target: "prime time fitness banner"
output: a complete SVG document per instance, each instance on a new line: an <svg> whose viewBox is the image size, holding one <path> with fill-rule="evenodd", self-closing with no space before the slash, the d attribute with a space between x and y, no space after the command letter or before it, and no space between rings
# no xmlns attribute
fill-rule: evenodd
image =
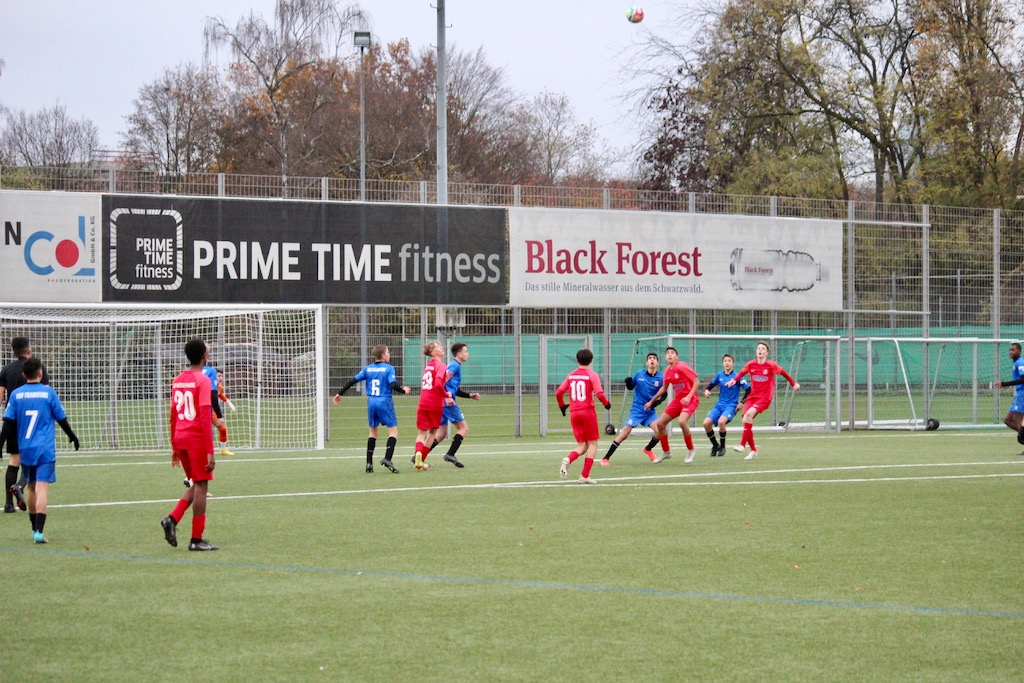
<svg viewBox="0 0 1024 683"><path fill-rule="evenodd" d="M361 204L285 200L103 195L105 269L103 281L104 302L285 303L499 305L506 303L505 210L500 208L440 207L431 205Z"/></svg>
<svg viewBox="0 0 1024 683"><path fill-rule="evenodd" d="M842 311L842 253L843 225L841 221L706 214L527 208L509 208L510 304L517 307L646 308L692 308L696 309Z"/></svg>
<svg viewBox="0 0 1024 683"><path fill-rule="evenodd" d="M101 243L101 197L97 194L31 191L1 191L0 196L0 224L3 228L3 239L0 243L0 301L15 303L44 303L48 302L91 303L100 302L102 294Z"/></svg>

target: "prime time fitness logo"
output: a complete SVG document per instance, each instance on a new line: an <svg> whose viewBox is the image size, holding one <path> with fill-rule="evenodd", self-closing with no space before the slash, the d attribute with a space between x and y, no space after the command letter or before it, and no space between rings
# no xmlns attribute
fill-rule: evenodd
<svg viewBox="0 0 1024 683"><path fill-rule="evenodd" d="M115 208L109 214L109 280L112 287L117 290L173 291L181 287L183 279L183 230L181 213L172 209L142 208Z"/></svg>

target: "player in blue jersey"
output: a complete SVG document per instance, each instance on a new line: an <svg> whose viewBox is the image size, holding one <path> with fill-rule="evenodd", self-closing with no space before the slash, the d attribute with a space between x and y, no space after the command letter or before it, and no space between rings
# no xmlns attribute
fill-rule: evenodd
<svg viewBox="0 0 1024 683"><path fill-rule="evenodd" d="M78 438L70 427L66 414L58 396L52 388L42 383L43 370L41 360L29 357L21 367L27 383L11 392L3 417L3 425L0 429L0 444L12 431L17 434L21 465L26 475L27 503L33 534L33 540L37 543L47 543L44 534L49 484L55 482L55 424L59 424L77 451L80 445Z"/></svg>
<svg viewBox="0 0 1024 683"><path fill-rule="evenodd" d="M202 370L204 375L211 381L211 406L214 414L213 421L213 425L218 431L218 438L221 445L220 454L227 456L235 455L226 446L228 435L223 409L220 403L220 393L218 388L220 381L218 375L221 374L214 366L209 365L205 365Z"/></svg>
<svg viewBox="0 0 1024 683"><path fill-rule="evenodd" d="M647 354L645 366L633 376L624 380L627 390L634 391L632 404L624 426L612 443L607 453L599 463L603 466L609 466L611 457L621 443L625 441L635 426L651 426L658 418L656 407L667 398L667 393L649 408L644 407L657 393L664 383L663 375L658 369L660 361L658 354L653 352ZM655 457L652 450L659 438L655 435L643 452L653 461Z"/></svg>
<svg viewBox="0 0 1024 683"><path fill-rule="evenodd" d="M389 433L385 455L380 464L394 473L399 473L392 460L398 437L398 423L394 408L393 391L400 391L405 394L410 394L410 387L398 384L394 367L390 363L390 349L385 345L377 345L370 351L375 361L364 368L352 378L338 391L333 400L334 405L340 404L342 395L350 388L361 381L365 382L365 393L367 397L367 408L369 431L367 443L365 472L373 473L373 460L379 425L387 426Z"/></svg>
<svg viewBox="0 0 1024 683"><path fill-rule="evenodd" d="M1006 382L996 381L994 386L999 387L1016 386L1015 398L1004 419L1004 424L1018 433L1017 437L1018 443L1024 445L1024 360L1021 356L1021 344L1014 342L1009 346L1009 356L1012 362L1012 380ZM1024 455L1024 451L1019 454Z"/></svg>
<svg viewBox="0 0 1024 683"><path fill-rule="evenodd" d="M721 388L719 398L702 423L712 446L710 457L723 456L726 448L727 425L735 417L739 404L744 402L750 391L749 382L745 379L732 385L728 384L737 374L734 368L734 358L729 354L724 354L722 360L723 370L717 373L704 390L705 397L710 397L712 389L717 386ZM715 439L714 425L718 425L719 439ZM740 389L744 390L744 396L740 398Z"/></svg>
<svg viewBox="0 0 1024 683"><path fill-rule="evenodd" d="M16 435L12 432L7 440L7 451L10 457L9 464L6 470L4 493L6 501L4 509L4 513L13 513L18 509L23 511L27 509L23 494L25 483L24 474L19 480L20 459ZM0 407L4 402L4 398L25 383L22 367L25 360L33 355L30 340L26 337L14 337L11 341L11 347L15 360L0 369ZM48 374L45 365L42 370L42 384L50 384ZM4 448L4 442L0 440L0 449Z"/></svg>
<svg viewBox="0 0 1024 683"><path fill-rule="evenodd" d="M455 455L468 433L468 424L461 409L457 403L457 398L469 398L473 400L480 400L480 394L475 392L466 392L461 389L461 372L462 364L470 357L466 343L458 342L451 347L452 361L448 364L446 373L451 377L446 381L445 388L455 400L451 405L446 405L443 409L441 425L437 432L431 450L448 435L448 424L454 424L456 431L448 450L443 459L458 468L465 466Z"/></svg>

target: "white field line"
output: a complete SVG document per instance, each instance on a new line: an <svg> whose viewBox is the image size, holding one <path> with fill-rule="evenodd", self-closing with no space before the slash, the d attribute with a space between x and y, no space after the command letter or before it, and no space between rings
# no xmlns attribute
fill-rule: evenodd
<svg viewBox="0 0 1024 683"><path fill-rule="evenodd" d="M924 463L802 468L731 472L654 474L641 476L601 478L595 488L608 487L667 486L745 486L827 484L984 479L1024 476L1024 472L867 477L779 479L749 479L766 475L773 475L906 469L1019 465L1023 460L967 463ZM240 495L211 495L211 502L234 500L248 500L349 495L390 494L435 491L470 490L476 489L578 487L577 482L571 480L502 482L323 491L290 492ZM84 508L174 503L176 499L166 499L60 504L49 505L55 509ZM714 481L710 478L746 476L747 480Z"/></svg>

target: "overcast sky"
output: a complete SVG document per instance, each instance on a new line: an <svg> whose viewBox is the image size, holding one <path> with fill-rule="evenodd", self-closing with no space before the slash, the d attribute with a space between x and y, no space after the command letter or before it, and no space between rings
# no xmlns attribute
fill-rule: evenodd
<svg viewBox="0 0 1024 683"><path fill-rule="evenodd" d="M220 16L231 26L251 9L272 21L274 0L0 0L0 58L7 64L0 78L0 103L12 110L35 111L61 102L74 118L87 117L98 126L102 147L116 148L139 88L155 80L166 67L203 60L203 24L208 15ZM528 98L545 90L568 95L579 122L593 122L610 146L620 148L635 144L639 134L626 106L618 100L627 90L626 66L644 31L671 36L668 13L682 3L663 0L645 2L646 17L641 25L630 24L624 16L629 3L619 0L446 0L447 43L467 53L482 46L489 64L505 69L509 87ZM437 12L431 0L364 0L358 4L371 14L375 41L389 42L408 37L414 50L436 45ZM227 53L218 58L226 64Z"/></svg>

